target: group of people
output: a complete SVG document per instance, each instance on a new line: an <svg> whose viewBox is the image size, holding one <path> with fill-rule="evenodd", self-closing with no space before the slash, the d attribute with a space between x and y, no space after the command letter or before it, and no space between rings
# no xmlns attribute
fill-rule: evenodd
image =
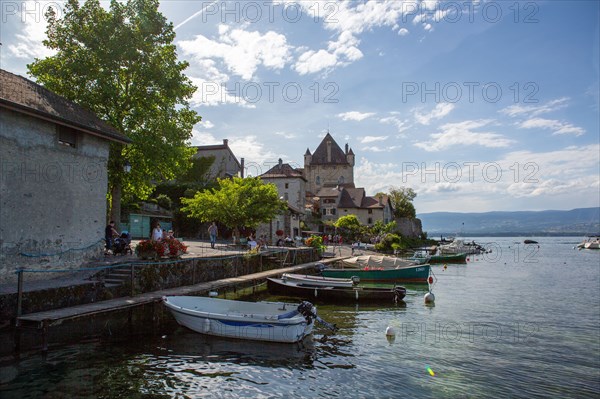
<svg viewBox="0 0 600 399"><path fill-rule="evenodd" d="M328 234L323 236L323 241L324 245L330 245L328 244L335 245L341 245L343 240L341 235L336 234L332 236L331 234Z"/></svg>
<svg viewBox="0 0 600 399"><path fill-rule="evenodd" d="M175 238L174 235L173 230L163 230L159 222L158 221L152 231L151 239L154 241L159 241L167 239L171 239Z"/></svg>

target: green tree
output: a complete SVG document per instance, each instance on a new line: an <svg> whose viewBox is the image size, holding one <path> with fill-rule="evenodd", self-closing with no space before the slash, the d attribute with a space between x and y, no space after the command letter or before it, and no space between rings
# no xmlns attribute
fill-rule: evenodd
<svg viewBox="0 0 600 399"><path fill-rule="evenodd" d="M56 51L55 55L28 64L29 73L47 88L89 109L133 140L130 146L111 144L108 167L109 195L111 202L111 220L120 221L121 190L125 197L147 198L153 187L153 182L172 179L189 168L191 155L195 151L187 145L193 125L201 119L189 106L188 101L196 89L183 73L189 63L177 61L176 47L173 43L175 36L173 27L158 10L159 0L130 0L123 2L112 0L108 11L103 8L98 0L88 0L82 4L75 0L68 0L64 5L62 18L58 19L51 8L46 15L48 25L45 46ZM127 160L132 166L131 173L125 174L122 169Z"/></svg>
<svg viewBox="0 0 600 399"><path fill-rule="evenodd" d="M181 210L188 213L192 217L196 218L203 222L218 221L226 226L235 230L242 226L255 228L261 223L266 223L279 213L285 211L288 202L280 200L276 186L272 184L264 184L259 177L247 178L235 177L231 179L218 179L218 188L197 192L193 198L182 198L181 202L185 205Z"/></svg>
<svg viewBox="0 0 600 399"><path fill-rule="evenodd" d="M394 187L392 186L388 195L394 209L394 216L397 218L401 218L405 217L410 218L416 218L416 211L414 206L412 202L417 195L415 191L411 188L407 187Z"/></svg>
<svg viewBox="0 0 600 399"><path fill-rule="evenodd" d="M342 234L345 238L353 240L360 233L361 229L361 225L356 215L351 214L340 217L335 223L334 226L338 229L340 229Z"/></svg>

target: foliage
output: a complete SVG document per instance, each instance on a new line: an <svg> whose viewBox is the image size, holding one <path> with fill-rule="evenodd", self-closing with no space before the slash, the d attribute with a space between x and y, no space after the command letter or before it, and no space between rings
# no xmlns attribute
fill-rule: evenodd
<svg viewBox="0 0 600 399"><path fill-rule="evenodd" d="M389 251L397 249L401 246L402 237L396 234L386 234L379 243L375 244L375 249L378 251Z"/></svg>
<svg viewBox="0 0 600 399"><path fill-rule="evenodd" d="M373 235L381 235L389 233L391 233L396 229L397 225L395 221L392 221L386 224L383 221L377 220L374 224L370 229L370 233Z"/></svg>
<svg viewBox="0 0 600 399"><path fill-rule="evenodd" d="M310 237L306 239L305 244L307 246L317 249L318 253L323 253L326 247L324 246L322 237L318 235L311 235Z"/></svg>
<svg viewBox="0 0 600 399"><path fill-rule="evenodd" d="M277 214L285 211L288 202L280 200L276 186L272 184L265 184L257 177L243 178L235 177L231 179L218 179L218 188L197 192L193 198L180 198L184 206L181 210L198 219L202 222L217 221L230 228L238 228L244 226L255 229L259 224L268 222Z"/></svg>
<svg viewBox="0 0 600 399"><path fill-rule="evenodd" d="M157 257L163 257L165 252L165 247L162 243L158 241L148 240L142 240L137 244L135 248L135 252L137 256L141 257L145 254L151 253L155 252Z"/></svg>
<svg viewBox="0 0 600 399"><path fill-rule="evenodd" d="M394 187L392 186L389 193L390 201L394 209L394 217L399 218L405 217L414 219L416 216L416 211L414 206L412 202L417 195L415 191L411 188L407 187Z"/></svg>
<svg viewBox="0 0 600 399"><path fill-rule="evenodd" d="M182 178L177 180L188 182L193 182L197 183L202 182L208 182L210 178L208 174L215 160L215 155L210 156L206 157L193 158L191 167Z"/></svg>
<svg viewBox="0 0 600 399"><path fill-rule="evenodd" d="M47 88L89 109L130 138L132 145L111 144L109 164L109 189L123 186L125 199L133 197L146 198L152 190L153 182L172 179L189 168L193 149L187 146L194 125L201 119L189 106L188 101L196 89L183 72L189 63L178 61L174 43L175 33L173 27L158 10L159 0L143 0L111 1L109 10L105 10L98 0L88 0L82 4L75 0L68 0L62 10L62 18L58 19L55 12L50 8L46 16L48 22L46 47L56 51L54 55L28 65L29 73ZM125 159L133 166L127 175L122 171Z"/></svg>
<svg viewBox="0 0 600 399"><path fill-rule="evenodd" d="M356 215L351 214L340 217L334 224L334 226L339 229L338 233L342 235L345 239L352 240L356 239L361 233L361 225Z"/></svg>
<svg viewBox="0 0 600 399"><path fill-rule="evenodd" d="M171 198L164 194L161 194L156 197L157 203L159 206L165 209L170 210L172 207L172 202Z"/></svg>
<svg viewBox="0 0 600 399"><path fill-rule="evenodd" d="M172 257L178 256L182 254L187 253L187 246L178 240L174 238L161 239L161 243L166 246L168 255Z"/></svg>
<svg viewBox="0 0 600 399"><path fill-rule="evenodd" d="M176 239L168 239L170 238L159 241L147 240L142 240L136 245L135 252L137 256L141 257L151 253L155 253L157 258L167 255L168 256L174 257L187 252L187 246Z"/></svg>

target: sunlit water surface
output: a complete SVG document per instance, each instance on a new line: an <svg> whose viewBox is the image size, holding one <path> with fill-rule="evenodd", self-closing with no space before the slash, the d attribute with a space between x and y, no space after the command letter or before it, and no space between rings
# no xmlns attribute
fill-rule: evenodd
<svg viewBox="0 0 600 399"><path fill-rule="evenodd" d="M97 340L52 349L46 358L34 353L15 360L5 359L0 370L0 398L152 398L239 397L541 397L600 397L600 251L579 251L572 248L579 241L575 238L536 238L540 245L525 246L522 238L478 238L477 242L484 243L494 251L490 254L475 256L465 265L432 266L437 280L433 289L437 300L434 307L425 306L422 300L427 288L409 285L409 294L402 305L358 306L319 305L319 314L326 320L337 324L339 331L333 335L318 327L313 338L300 345L290 345L228 340L202 336L171 323L162 327L158 333L132 337L125 342L109 343ZM396 331L395 341L389 343L384 333L389 325Z"/></svg>

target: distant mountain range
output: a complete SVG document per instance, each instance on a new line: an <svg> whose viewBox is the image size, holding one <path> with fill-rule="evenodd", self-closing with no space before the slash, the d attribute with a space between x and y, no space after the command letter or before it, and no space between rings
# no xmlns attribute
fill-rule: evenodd
<svg viewBox="0 0 600 399"><path fill-rule="evenodd" d="M422 222L423 231L427 232L430 238L439 235L465 236L482 235L557 235L561 234L574 235L592 235L600 233L600 207L582 208L565 211L556 210L536 211L501 212L469 213L439 212L416 214Z"/></svg>

